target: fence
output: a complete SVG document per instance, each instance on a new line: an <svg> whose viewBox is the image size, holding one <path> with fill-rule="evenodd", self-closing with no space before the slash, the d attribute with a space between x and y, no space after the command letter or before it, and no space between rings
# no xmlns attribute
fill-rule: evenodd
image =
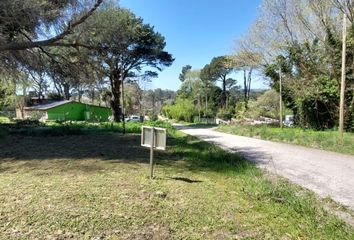
<svg viewBox="0 0 354 240"><path fill-rule="evenodd" d="M216 119L214 118L200 118L200 123L207 124L215 124L216 123Z"/></svg>

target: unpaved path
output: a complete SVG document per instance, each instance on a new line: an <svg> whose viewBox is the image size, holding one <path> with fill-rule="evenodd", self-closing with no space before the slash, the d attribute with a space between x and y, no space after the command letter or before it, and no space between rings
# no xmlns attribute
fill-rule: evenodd
<svg viewBox="0 0 354 240"><path fill-rule="evenodd" d="M210 128L190 128L176 125L175 127L179 129L183 132L197 137L203 140L214 143L225 149L240 153L250 160L256 163L258 166L280 175L300 185L313 191L322 197L330 196L334 200L354 210L354 156L347 155L283 143L274 142L239 136L218 132Z"/></svg>

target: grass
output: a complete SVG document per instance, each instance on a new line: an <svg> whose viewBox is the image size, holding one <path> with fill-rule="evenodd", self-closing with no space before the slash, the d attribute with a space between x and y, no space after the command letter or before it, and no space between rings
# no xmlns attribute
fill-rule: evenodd
<svg viewBox="0 0 354 240"><path fill-rule="evenodd" d="M21 120L19 121L0 125L0 131L1 129L5 130L11 134L25 135L30 136L63 136L74 135L89 134L116 133L122 133L123 131L122 123L115 123L105 122L101 123L81 122L70 122L58 123L54 122L44 123L34 120ZM142 124L137 122L129 122L125 124L126 133L140 133ZM170 127L170 125L164 122L160 121L152 122L154 121L147 121L143 124L150 126Z"/></svg>
<svg viewBox="0 0 354 240"><path fill-rule="evenodd" d="M323 203L311 193L292 185L282 180L268 177L260 170L239 156L226 152L218 147L178 132L166 125L169 130L168 151L155 153L157 163L154 180L148 179L148 162L149 150L140 147L140 136L136 134L123 135L114 131L91 131L65 136L33 136L17 134L10 134L0 141L0 222L0 238L21 239L206 239L354 239L354 230L336 217L330 214L321 207Z"/></svg>
<svg viewBox="0 0 354 240"><path fill-rule="evenodd" d="M337 131L330 131L332 130L325 131L305 130L298 128L285 128L281 129L277 127L273 127L264 125L257 126L243 125L221 125L217 128L220 131L237 135L245 136L250 137L254 137L266 140L272 140L300 145L308 147L315 148L347 154L354 155L354 133L345 133L343 143L340 143L339 139L339 135Z"/></svg>
<svg viewBox="0 0 354 240"><path fill-rule="evenodd" d="M0 124L3 123L10 123L11 121L8 117L1 115L0 116Z"/></svg>

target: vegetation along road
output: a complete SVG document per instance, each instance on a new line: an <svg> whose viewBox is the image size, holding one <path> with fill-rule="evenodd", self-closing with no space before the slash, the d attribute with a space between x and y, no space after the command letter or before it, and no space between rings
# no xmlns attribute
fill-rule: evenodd
<svg viewBox="0 0 354 240"><path fill-rule="evenodd" d="M261 140L247 137L239 136L218 132L211 128L186 127L176 126L181 129L184 133L195 136L206 141L214 143L226 149L243 154L245 157L254 162L259 166L284 177L300 185L313 191L323 197L329 196L334 200L354 210L354 156L347 155L282 143Z"/></svg>

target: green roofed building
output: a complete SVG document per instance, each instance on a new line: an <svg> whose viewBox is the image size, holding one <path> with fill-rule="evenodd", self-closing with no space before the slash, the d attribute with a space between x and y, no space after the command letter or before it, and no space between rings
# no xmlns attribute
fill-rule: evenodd
<svg viewBox="0 0 354 240"><path fill-rule="evenodd" d="M24 107L23 111L17 110L17 118L34 118L39 119L42 121L69 121L67 120L76 121L90 121L103 122L108 121L112 113L110 108L92 105L74 101L65 100L51 103L38 105L30 107Z"/></svg>

